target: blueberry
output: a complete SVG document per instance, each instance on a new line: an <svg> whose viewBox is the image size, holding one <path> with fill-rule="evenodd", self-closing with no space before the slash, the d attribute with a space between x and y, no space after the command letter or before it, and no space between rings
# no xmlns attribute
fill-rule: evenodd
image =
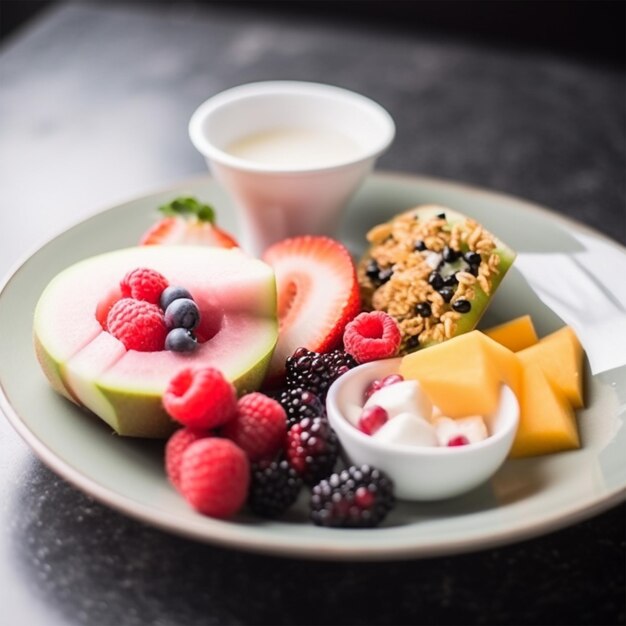
<svg viewBox="0 0 626 626"><path fill-rule="evenodd" d="M432 271L428 278L428 283L434 288L432 289L438 290L442 288L444 283L443 279L437 271Z"/></svg>
<svg viewBox="0 0 626 626"><path fill-rule="evenodd" d="M452 274L444 279L444 286L451 287L455 287L458 282L458 280L455 274Z"/></svg>
<svg viewBox="0 0 626 626"><path fill-rule="evenodd" d="M412 349L418 347L419 343L418 337L416 336L410 336L406 341L406 345L407 349Z"/></svg>
<svg viewBox="0 0 626 626"><path fill-rule="evenodd" d="M440 294L444 300L444 302L449 303L455 292L454 288L450 286L446 286L439 290Z"/></svg>
<svg viewBox="0 0 626 626"><path fill-rule="evenodd" d="M452 304L452 308L456 311L460 313L468 313L471 309L471 303L467 300L463 299L459 299Z"/></svg>
<svg viewBox="0 0 626 626"><path fill-rule="evenodd" d="M467 251L463 256L466 262L470 265L480 265L481 261L481 257L478 253L471 251Z"/></svg>
<svg viewBox="0 0 626 626"><path fill-rule="evenodd" d="M182 287L178 286L169 286L163 290L162 294L161 294L159 303L162 310L165 311L172 302L177 299L185 298L189 299L193 299L189 291Z"/></svg>
<svg viewBox="0 0 626 626"><path fill-rule="evenodd" d="M377 262L374 260L370 260L367 265L365 272L368 278L373 280L377 279L380 269Z"/></svg>
<svg viewBox="0 0 626 626"><path fill-rule="evenodd" d="M386 283L391 277L393 274L393 269L389 268L381 269L378 275L378 281L382 284Z"/></svg>
<svg viewBox="0 0 626 626"><path fill-rule="evenodd" d="M423 251L427 249L426 245L424 241L420 239L421 240L416 240L414 243L414 250L417 251Z"/></svg>
<svg viewBox="0 0 626 626"><path fill-rule="evenodd" d="M195 350L197 346L197 341L193 334L188 330L184 328L174 328L167 334L165 342L165 349L176 352L191 352Z"/></svg>
<svg viewBox="0 0 626 626"><path fill-rule="evenodd" d="M165 311L165 321L167 328L183 328L188 330L192 330L196 328L200 319L200 313L196 304L193 300L186 298L180 298L175 300L169 305Z"/></svg>
<svg viewBox="0 0 626 626"><path fill-rule="evenodd" d="M443 258L445 262L451 263L457 260L461 253L446 245L443 250Z"/></svg>
<svg viewBox="0 0 626 626"><path fill-rule="evenodd" d="M432 313L431 305L427 302L420 302L415 307L417 314L424 318L430 317Z"/></svg>

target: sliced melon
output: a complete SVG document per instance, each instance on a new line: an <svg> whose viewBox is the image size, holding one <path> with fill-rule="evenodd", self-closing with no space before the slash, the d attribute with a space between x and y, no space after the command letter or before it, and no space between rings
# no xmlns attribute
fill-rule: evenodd
<svg viewBox="0 0 626 626"><path fill-rule="evenodd" d="M584 407L583 388L583 354L582 347L576 335L571 327L566 326L539 340L537 344L526 349L519 353L520 357L536 362L542 369L550 381L558 388L571 404L574 409Z"/></svg>
<svg viewBox="0 0 626 626"><path fill-rule="evenodd" d="M399 372L404 378L417 380L436 406L448 417L458 418L470 415L491 415L498 407L501 384L507 384L519 397L521 380L521 363L514 353L491 339L479 331L471 331L440 344L404 356L400 365Z"/></svg>
<svg viewBox="0 0 626 626"><path fill-rule="evenodd" d="M147 437L166 437L175 426L162 409L161 396L169 380L183 367L211 365L221 370L242 392L258 388L262 382L277 339L276 294L274 275L270 267L238 250L188 246L156 246L124 249L86 259L60 273L45 289L36 307L34 325L36 351L44 372L55 389L97 414L120 435ZM190 355L167 351L143 352L128 350L103 328L103 319L117 291L119 282L127 272L138 267L149 267L162 273L172 285L180 285L189 290L201 311L201 331L210 338Z"/></svg>
<svg viewBox="0 0 626 626"><path fill-rule="evenodd" d="M517 352L531 346L536 344L539 340L530 315L525 315L499 325L490 328L484 331L486 335L512 351Z"/></svg>
<svg viewBox="0 0 626 626"><path fill-rule="evenodd" d="M540 365L526 355L521 357L523 361L523 375L522 392L520 396L520 419L517 433L510 454L511 458L516 458L553 453L580 447L580 443L575 414L567 399L548 379Z"/></svg>

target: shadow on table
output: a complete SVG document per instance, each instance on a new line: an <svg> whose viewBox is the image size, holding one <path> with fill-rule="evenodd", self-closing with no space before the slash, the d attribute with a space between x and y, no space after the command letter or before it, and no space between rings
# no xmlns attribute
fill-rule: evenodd
<svg viewBox="0 0 626 626"><path fill-rule="evenodd" d="M213 547L172 536L125 517L89 499L56 476L35 459L25 470L28 488L21 491L16 506L22 523L13 530L18 574L71 624L108 625L147 624L264 624L547 623L556 624L617 623L624 618L623 591L624 583L623 554L607 536L615 537L624 525L625 506L620 506L590 521L534 541L469 555L393 563L326 563L291 560L250 554Z"/></svg>

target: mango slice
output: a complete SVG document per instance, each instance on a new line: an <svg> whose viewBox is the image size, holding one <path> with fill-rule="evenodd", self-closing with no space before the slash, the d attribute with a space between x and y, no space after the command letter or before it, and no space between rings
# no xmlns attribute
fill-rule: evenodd
<svg viewBox="0 0 626 626"><path fill-rule="evenodd" d="M510 350L516 352L524 349L536 344L539 340L530 315L524 315L499 325L490 328L484 331L486 335Z"/></svg>
<svg viewBox="0 0 626 626"><path fill-rule="evenodd" d="M552 385L538 363L534 362L532 354L522 357L523 367L522 393L518 397L521 409L519 426L510 454L512 458L540 455L578 448L580 444L575 414L569 403L559 389Z"/></svg>
<svg viewBox="0 0 626 626"><path fill-rule="evenodd" d="M522 374L521 363L514 353L479 331L472 331L433 346L407 355L401 361L399 372L405 379L417 379L425 391L446 416L457 418L476 414L485 416L493 413L498 406L501 384L506 383L519 398Z"/></svg>
<svg viewBox="0 0 626 626"><path fill-rule="evenodd" d="M584 407L583 390L583 354L582 347L576 335L571 327L566 326L543 338L535 345L525 349L517 354L525 361L531 361L538 364L552 384L558 388L571 404L574 409Z"/></svg>

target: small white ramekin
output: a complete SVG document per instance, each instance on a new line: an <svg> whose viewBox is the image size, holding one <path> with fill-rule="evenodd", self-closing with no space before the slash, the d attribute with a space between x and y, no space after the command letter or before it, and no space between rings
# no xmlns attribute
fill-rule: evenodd
<svg viewBox="0 0 626 626"><path fill-rule="evenodd" d="M504 462L512 446L519 422L519 404L513 391L508 386L502 385L499 407L495 414L485 417L490 436L480 442L456 447L422 447L387 443L365 434L351 424L346 415L362 404L364 391L371 382L398 371L400 359L396 358L368 363L357 367L343 375L330 387L326 400L328 416L331 425L336 431L344 451L352 463L372 465L386 472L394 482L397 498L409 500L437 500L456 496L475 488L489 479Z"/></svg>
<svg viewBox="0 0 626 626"><path fill-rule="evenodd" d="M305 234L332 234L337 224L342 208L373 167L377 157L389 147L395 135L395 126L389 113L377 103L359 94L330 85L295 81L268 81L239 86L220 93L201 104L191 117L188 130L193 144L204 157L210 170L232 196L239 211L243 247L257 255L272 243L289 236ZM299 128L333 130L343 133L359 146L359 151L351 158L343 161L329 160L328 166L311 168L266 165L239 158L227 152L227 148L234 142L248 135L281 128Z"/></svg>

